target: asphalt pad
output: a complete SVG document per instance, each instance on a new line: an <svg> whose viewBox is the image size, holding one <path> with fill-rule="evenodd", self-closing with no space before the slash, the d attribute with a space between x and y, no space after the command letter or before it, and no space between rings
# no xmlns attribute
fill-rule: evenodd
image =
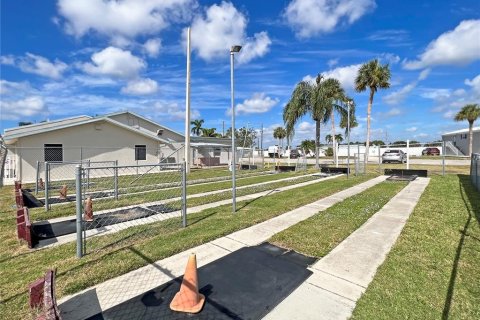
<svg viewBox="0 0 480 320"><path fill-rule="evenodd" d="M198 273L200 292L205 295L206 301L202 311L196 314L190 314L171 311L169 305L173 298L180 288L182 277L177 278L163 285L89 318L90 320L111 319L261 319L290 294L313 273L306 268L316 261L315 259L265 243L258 246L243 248L198 269Z"/></svg>
<svg viewBox="0 0 480 320"><path fill-rule="evenodd" d="M153 205L146 208L136 207L118 210L96 216L94 216L94 221L90 222L84 222L85 229L87 230L99 228L120 223L134 220L148 217L154 215L175 211L175 208L164 204L157 205ZM33 224L33 230L35 235L38 240L44 240L58 237L76 232L76 219L73 219L54 223L49 223Z"/></svg>

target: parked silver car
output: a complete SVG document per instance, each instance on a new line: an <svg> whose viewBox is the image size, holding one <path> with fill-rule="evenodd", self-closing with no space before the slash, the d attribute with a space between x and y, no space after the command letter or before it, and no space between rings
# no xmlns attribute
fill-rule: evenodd
<svg viewBox="0 0 480 320"><path fill-rule="evenodd" d="M401 150L391 149L393 150L387 150L382 156L382 163L392 162L396 162L405 163L407 159L407 154L405 153Z"/></svg>

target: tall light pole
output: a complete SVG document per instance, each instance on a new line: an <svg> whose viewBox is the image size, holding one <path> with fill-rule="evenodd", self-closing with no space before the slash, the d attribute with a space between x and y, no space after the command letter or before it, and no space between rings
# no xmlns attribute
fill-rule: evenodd
<svg viewBox="0 0 480 320"><path fill-rule="evenodd" d="M350 173L350 109L352 101L348 99L347 104L347 147L347 178L349 177Z"/></svg>
<svg viewBox="0 0 480 320"><path fill-rule="evenodd" d="M235 133L235 119L234 96L234 53L240 52L242 46L238 45L231 46L230 53L231 75L231 108L232 116L231 125L232 147L232 206L232 212L235 213L236 211L236 156Z"/></svg>

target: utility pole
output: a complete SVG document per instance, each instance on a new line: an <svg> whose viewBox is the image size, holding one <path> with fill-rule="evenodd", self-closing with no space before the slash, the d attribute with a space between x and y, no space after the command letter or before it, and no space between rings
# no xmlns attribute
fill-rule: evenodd
<svg viewBox="0 0 480 320"><path fill-rule="evenodd" d="M222 137L225 137L225 122L226 121L222 120Z"/></svg>

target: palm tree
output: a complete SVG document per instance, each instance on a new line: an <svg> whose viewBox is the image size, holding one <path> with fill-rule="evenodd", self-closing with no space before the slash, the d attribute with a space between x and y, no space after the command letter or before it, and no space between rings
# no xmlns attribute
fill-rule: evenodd
<svg viewBox="0 0 480 320"><path fill-rule="evenodd" d="M325 140L327 144L332 143L332 136L333 135L329 134L325 136Z"/></svg>
<svg viewBox="0 0 480 320"><path fill-rule="evenodd" d="M473 155L472 154L473 142L473 125L476 120L480 117L480 108L478 104L467 104L456 114L454 120L457 121L463 121L467 120L469 124L469 156Z"/></svg>
<svg viewBox="0 0 480 320"><path fill-rule="evenodd" d="M339 143L343 142L343 138L342 134L336 134L335 136L335 140L339 142L337 143Z"/></svg>
<svg viewBox="0 0 480 320"><path fill-rule="evenodd" d="M322 94L325 100L325 111L324 122L331 121L331 128L332 132L331 139L334 154L334 158L336 158L337 148L335 148L336 143L335 122L335 113L338 113L342 119L347 118L347 110L346 103L352 99L346 97L345 92L340 83L337 79L329 78L322 82L321 88Z"/></svg>
<svg viewBox="0 0 480 320"><path fill-rule="evenodd" d="M358 74L355 80L355 88L357 92L362 92L370 88L370 93L367 111L367 126L366 149L365 153L366 161L368 161L370 138L371 108L372 109L374 94L379 89L386 89L390 87L390 83L389 83L391 75L388 63L382 66L376 58L362 65L359 70Z"/></svg>
<svg viewBox="0 0 480 320"><path fill-rule="evenodd" d="M319 155L317 151L320 146L320 125L324 118L325 112L325 107L320 88L323 77L320 73L316 78L316 82L313 84L307 81L301 81L295 88L289 101L284 108L283 115L283 119L286 126L287 135L292 138L294 134L294 128L296 124L301 118L307 114L310 114L316 125L315 132L315 143L316 165L317 169L319 166Z"/></svg>
<svg viewBox="0 0 480 320"><path fill-rule="evenodd" d="M315 150L315 141L313 140L303 140L300 144L300 148L304 151L305 155L309 153L311 151Z"/></svg>
<svg viewBox="0 0 480 320"><path fill-rule="evenodd" d="M203 128L201 129L202 133L202 137L218 137L218 133L214 132L216 131L216 128Z"/></svg>
<svg viewBox="0 0 480 320"><path fill-rule="evenodd" d="M278 127L274 129L273 136L275 139L279 139L279 147L280 145L280 141L282 141L282 148L283 146L283 140L287 135L287 131L282 127Z"/></svg>
<svg viewBox="0 0 480 320"><path fill-rule="evenodd" d="M203 118L198 120L195 120L191 121L191 125L193 126L191 130L191 133L196 135L197 136L201 136L199 135L203 132L202 129L202 125L204 122Z"/></svg>

